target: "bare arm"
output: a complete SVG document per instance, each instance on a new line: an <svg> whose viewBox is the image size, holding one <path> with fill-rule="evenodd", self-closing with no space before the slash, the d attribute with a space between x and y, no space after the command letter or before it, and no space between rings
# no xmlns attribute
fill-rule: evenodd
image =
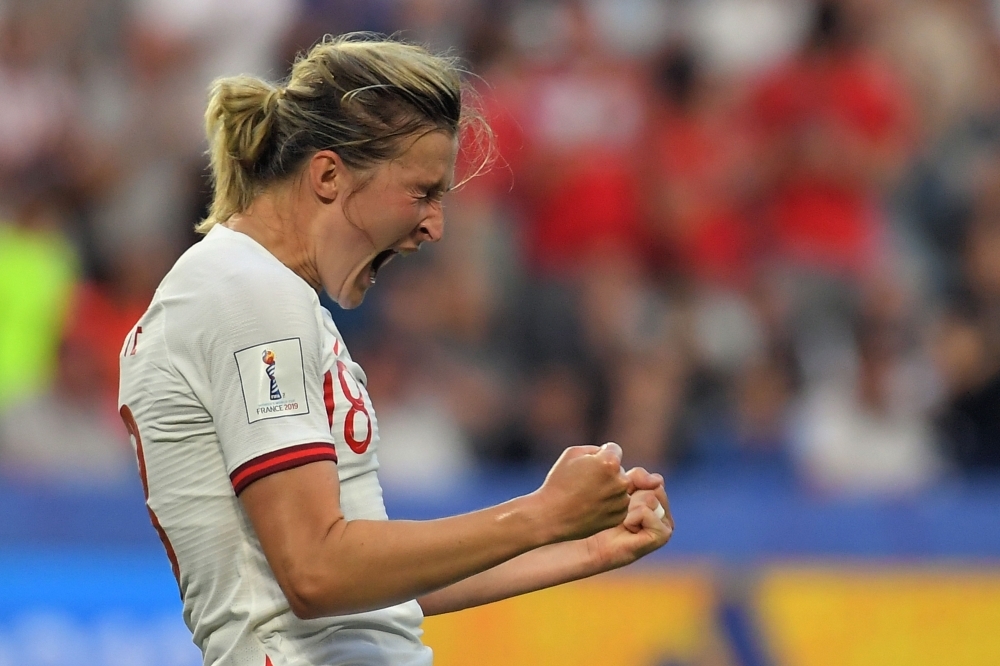
<svg viewBox="0 0 1000 666"><path fill-rule="evenodd" d="M574 447L563 454L537 492L494 507L455 517L425 522L346 520L339 506L339 479L333 462L316 462L268 476L249 485L240 497L271 567L294 612L301 617L316 617L381 608L414 598L479 573L542 545L586 537L623 521L628 506L627 483L619 474L619 464L613 453L591 447Z"/></svg>
<svg viewBox="0 0 1000 666"><path fill-rule="evenodd" d="M594 565L586 541L577 540L543 546L523 554L488 570L418 598L425 616L447 613L485 604L587 577L600 572Z"/></svg>
<svg viewBox="0 0 1000 666"><path fill-rule="evenodd" d="M663 546L672 535L674 523L660 477L653 481L652 475L645 475L637 486L642 489L632 495L628 515L623 523L585 539L547 545L528 552L488 570L421 597L417 599L426 616L447 613L489 603L584 578L626 565ZM663 519L658 519L654 512L658 502L667 509Z"/></svg>

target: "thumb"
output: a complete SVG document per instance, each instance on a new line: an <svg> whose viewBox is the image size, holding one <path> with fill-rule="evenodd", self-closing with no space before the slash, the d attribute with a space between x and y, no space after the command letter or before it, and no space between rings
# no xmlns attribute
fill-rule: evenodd
<svg viewBox="0 0 1000 666"><path fill-rule="evenodd" d="M567 460L577 458L586 455L591 455L599 453L601 451L598 447L591 445L582 445L580 446L575 446L569 447L563 452L562 457Z"/></svg>
<svg viewBox="0 0 1000 666"><path fill-rule="evenodd" d="M610 464L614 464L620 474L622 474L621 461L622 449L617 443L609 442L600 447L595 456L603 462Z"/></svg>
<svg viewBox="0 0 1000 666"><path fill-rule="evenodd" d="M601 446L598 452L598 455L607 457L612 456L620 462L621 462L623 453L622 448L617 443L609 442Z"/></svg>

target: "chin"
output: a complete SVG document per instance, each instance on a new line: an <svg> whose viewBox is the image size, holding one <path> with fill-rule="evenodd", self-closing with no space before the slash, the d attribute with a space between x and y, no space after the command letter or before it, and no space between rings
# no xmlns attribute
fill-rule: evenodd
<svg viewBox="0 0 1000 666"><path fill-rule="evenodd" d="M367 292L355 289L346 294L341 294L336 300L339 306L343 309L348 310L356 308L361 305Z"/></svg>
<svg viewBox="0 0 1000 666"><path fill-rule="evenodd" d="M360 306L363 301L363 297L361 298L355 299L347 301L338 301L338 305L345 310L351 310L356 308Z"/></svg>

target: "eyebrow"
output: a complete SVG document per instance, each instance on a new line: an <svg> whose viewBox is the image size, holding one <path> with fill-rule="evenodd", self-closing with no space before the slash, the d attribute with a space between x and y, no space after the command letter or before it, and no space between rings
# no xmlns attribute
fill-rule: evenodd
<svg viewBox="0 0 1000 666"><path fill-rule="evenodd" d="M453 183L446 184L445 177L431 183L421 183L419 187L429 193L434 192L447 193L453 189Z"/></svg>

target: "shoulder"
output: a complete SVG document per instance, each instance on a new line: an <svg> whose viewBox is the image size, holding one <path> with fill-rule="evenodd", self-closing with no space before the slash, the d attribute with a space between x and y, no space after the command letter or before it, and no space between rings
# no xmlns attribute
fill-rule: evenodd
<svg viewBox="0 0 1000 666"><path fill-rule="evenodd" d="M307 283L249 237L224 228L216 228L202 241L186 252L163 281L155 299L162 308L164 319L164 332L170 345L176 352L200 358L206 354L227 353L276 340L298 338L310 348L319 342L320 330L320 306L317 294Z"/></svg>
<svg viewBox="0 0 1000 666"><path fill-rule="evenodd" d="M166 299L179 300L194 306L216 312L237 307L243 316L251 316L258 310L284 309L289 306L313 311L318 304L318 296L305 281L248 236L223 227L216 227L201 241L187 251L177 262L161 284L162 296Z"/></svg>

